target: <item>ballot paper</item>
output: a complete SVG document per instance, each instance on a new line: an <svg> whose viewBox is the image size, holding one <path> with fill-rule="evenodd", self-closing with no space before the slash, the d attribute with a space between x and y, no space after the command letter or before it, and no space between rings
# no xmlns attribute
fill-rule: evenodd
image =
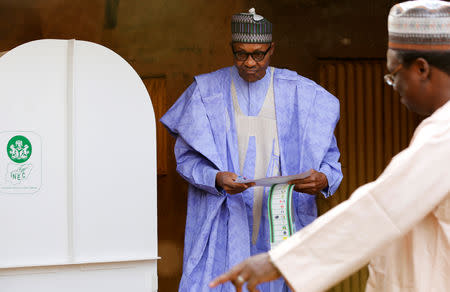
<svg viewBox="0 0 450 292"><path fill-rule="evenodd" d="M275 184L284 184L289 182L290 181L298 179L302 179L307 177L311 175L312 171L313 170L309 170L307 171L296 175L282 176L267 177L256 179L248 179L240 177L239 178L235 180L235 182L240 183L255 183L255 186L271 186Z"/></svg>

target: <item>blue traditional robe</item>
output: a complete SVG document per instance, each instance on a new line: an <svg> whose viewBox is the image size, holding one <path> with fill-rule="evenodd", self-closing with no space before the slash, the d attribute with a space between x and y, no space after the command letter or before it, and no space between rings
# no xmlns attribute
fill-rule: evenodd
<svg viewBox="0 0 450 292"><path fill-rule="evenodd" d="M179 291L209 291L208 282L251 255L266 251L270 248L267 220L263 218L257 242L254 246L251 242L252 222L244 198L252 195L252 187L241 194L231 195L218 191L215 186L215 178L218 171L227 171L239 173L239 158L233 104L230 91L231 76L229 67L210 73L195 77L195 81L182 95L163 117L161 121L176 138L175 153L177 164L177 170L189 183L188 205L185 236L183 271ZM275 69L273 78L274 96L280 152L281 175L291 175L314 169L324 173L327 177L329 185L325 196L333 194L340 184L342 177L334 130L339 117L339 103L336 98L312 81L286 69ZM294 192L293 200L295 225L298 231L318 217L315 199L312 195ZM229 283L216 289L216 291L235 291ZM277 291L270 288L271 283L260 286L262 291ZM268 213L264 203L263 214Z"/></svg>

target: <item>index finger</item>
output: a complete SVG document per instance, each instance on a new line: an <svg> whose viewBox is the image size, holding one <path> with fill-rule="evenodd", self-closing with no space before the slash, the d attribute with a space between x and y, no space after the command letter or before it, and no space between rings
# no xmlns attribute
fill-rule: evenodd
<svg viewBox="0 0 450 292"><path fill-rule="evenodd" d="M209 283L209 287L212 288L216 287L221 284L223 284L227 282L235 279L238 275L240 271L240 266L242 265L238 265L236 266L227 272L219 276L214 279Z"/></svg>

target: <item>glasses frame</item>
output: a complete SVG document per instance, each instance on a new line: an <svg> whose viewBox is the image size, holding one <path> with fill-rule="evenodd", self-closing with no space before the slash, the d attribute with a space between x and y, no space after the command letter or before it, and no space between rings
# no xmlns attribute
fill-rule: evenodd
<svg viewBox="0 0 450 292"><path fill-rule="evenodd" d="M270 44L268 49L265 51L264 52L256 50L256 51L249 53L250 52L240 51L235 51L233 47L232 46L232 51L234 56L236 60L243 62L247 61L247 60L250 55L255 62L260 62L264 60L267 54L270 50L272 46ZM254 53L263 53L263 57L259 60L260 59L255 59ZM237 57L237 53L242 53L246 55L245 58L246 59L240 59Z"/></svg>
<svg viewBox="0 0 450 292"><path fill-rule="evenodd" d="M384 81L390 86L394 86L395 82L395 76L399 71L399 70L403 68L403 64L399 64L391 73L384 75Z"/></svg>

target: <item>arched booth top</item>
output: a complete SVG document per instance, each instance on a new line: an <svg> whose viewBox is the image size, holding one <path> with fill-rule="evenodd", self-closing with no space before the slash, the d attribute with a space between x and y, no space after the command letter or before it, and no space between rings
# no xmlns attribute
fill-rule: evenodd
<svg viewBox="0 0 450 292"><path fill-rule="evenodd" d="M7 270L34 267L140 261L151 261L157 258L156 144L155 121L153 109L149 96L139 76L125 60L111 50L94 43L72 40L38 40L19 46L0 57L0 234L0 275ZM156 262L150 270L156 274Z"/></svg>

